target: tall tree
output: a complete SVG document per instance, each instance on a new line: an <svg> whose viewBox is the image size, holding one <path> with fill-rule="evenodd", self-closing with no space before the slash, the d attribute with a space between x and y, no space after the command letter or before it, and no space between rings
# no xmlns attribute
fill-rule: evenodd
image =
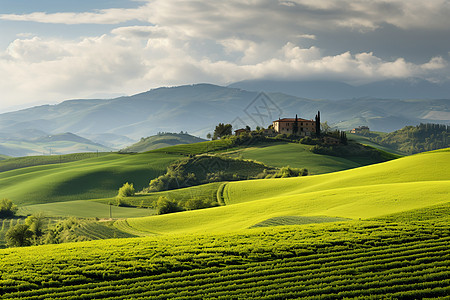
<svg viewBox="0 0 450 300"><path fill-rule="evenodd" d="M321 136L321 131L320 124L321 126L320 119L320 111L318 111L318 113L315 117L315 124L316 132L316 136L319 137Z"/></svg>
<svg viewBox="0 0 450 300"><path fill-rule="evenodd" d="M230 124L219 123L216 127L214 131L214 134L213 139L221 138L228 135L232 135L232 125Z"/></svg>
<svg viewBox="0 0 450 300"><path fill-rule="evenodd" d="M298 134L299 129L298 122L298 118L296 113L295 120L295 121L293 125L293 133L294 135Z"/></svg>

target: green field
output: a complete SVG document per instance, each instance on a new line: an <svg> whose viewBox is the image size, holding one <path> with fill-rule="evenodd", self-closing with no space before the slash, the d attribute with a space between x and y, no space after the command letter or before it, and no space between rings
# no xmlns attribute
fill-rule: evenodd
<svg viewBox="0 0 450 300"><path fill-rule="evenodd" d="M288 166L298 168L304 168L308 169L309 173L313 175L334 172L362 166L360 163L346 158L337 157L312 153L309 149L313 146L294 143L278 143L280 144L273 145L269 144L264 146L248 148L236 151L236 153L245 159L251 159L262 162L268 165L278 167Z"/></svg>
<svg viewBox="0 0 450 300"><path fill-rule="evenodd" d="M113 153L107 155L65 163L29 167L6 171L0 173L0 195L10 199L18 205L41 204L55 202L105 198L115 196L119 188L126 182L132 182L138 190L148 185L150 180L164 173L169 164L181 158L179 155L156 153L148 153L136 155L130 154L119 154Z"/></svg>
<svg viewBox="0 0 450 300"><path fill-rule="evenodd" d="M24 216L42 212L46 215L54 217L72 217L70 216L81 218L110 218L110 208L111 210L111 218L127 218L148 216L155 214L155 210L151 209L147 209L124 207L119 207L114 205L110 205L93 201L79 200L77 201L55 202L54 203L38 204L19 207L18 215L24 215Z"/></svg>
<svg viewBox="0 0 450 300"><path fill-rule="evenodd" d="M253 226L270 218L288 216L322 216L358 219L370 218L449 202L450 180L450 148L407 157L379 164L328 174L295 178L254 180L228 183L223 192L226 206L197 211L192 211L151 217L127 219L130 230L163 234L238 231Z"/></svg>
<svg viewBox="0 0 450 300"><path fill-rule="evenodd" d="M440 226L424 223L419 225L361 221L352 221L345 223L250 229L243 232L211 235L177 235L166 237L153 237L96 241L0 250L0 268L2 275L0 282L1 299L173 299L284 299L288 298L313 299L418 299L426 298L443 299L450 294L449 223Z"/></svg>
<svg viewBox="0 0 450 300"><path fill-rule="evenodd" d="M62 155L42 156L29 156L13 158L10 158L6 161L0 161L0 172L40 165L57 164L78 161L90 158L94 158L110 154L111 153L99 152L101 153L87 152L85 153L78 153Z"/></svg>
<svg viewBox="0 0 450 300"><path fill-rule="evenodd" d="M400 155L404 155L406 154L399 151L382 145L381 145L373 141L368 137L361 135L357 134L347 133L347 137L349 140L353 140L359 143L366 145L383 150L384 151ZM371 133L373 137L386 135L386 133L378 132L369 132Z"/></svg>

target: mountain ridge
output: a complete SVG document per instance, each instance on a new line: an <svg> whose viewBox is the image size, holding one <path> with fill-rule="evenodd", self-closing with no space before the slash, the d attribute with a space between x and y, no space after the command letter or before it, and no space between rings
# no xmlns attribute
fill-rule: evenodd
<svg viewBox="0 0 450 300"><path fill-rule="evenodd" d="M450 104L448 100L430 99L412 100L368 98L336 100L312 99L298 97L279 92L262 94L237 88L226 87L209 84L198 84L173 87L163 87L134 95L105 100L97 99L80 99L68 100L56 105L46 105L0 114L0 137L7 138L20 132L35 130L49 135L67 132L89 138L95 137L95 142L120 150L143 137L154 135L158 132L188 132L193 135L205 137L207 133L212 133L217 123L231 123L234 130L249 125L253 129L257 126L266 127L280 117L292 117L298 114L301 118L312 119L319 109L325 121L341 129L350 129L362 125L369 126L371 130L389 132L399 129L407 125L416 125L420 123L433 123L450 124Z"/></svg>

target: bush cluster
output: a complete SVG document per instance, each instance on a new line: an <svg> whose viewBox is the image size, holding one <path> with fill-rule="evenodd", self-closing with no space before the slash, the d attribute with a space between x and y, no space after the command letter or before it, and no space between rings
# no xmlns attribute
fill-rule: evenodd
<svg viewBox="0 0 450 300"><path fill-rule="evenodd" d="M16 213L18 209L16 205L9 199L5 198L4 198L0 200L0 218L9 218L13 217Z"/></svg>

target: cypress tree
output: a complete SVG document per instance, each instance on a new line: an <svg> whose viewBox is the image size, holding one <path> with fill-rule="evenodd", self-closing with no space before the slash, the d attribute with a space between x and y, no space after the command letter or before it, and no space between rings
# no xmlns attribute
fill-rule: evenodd
<svg viewBox="0 0 450 300"><path fill-rule="evenodd" d="M320 137L321 136L320 123L320 111L318 111L318 113L315 117L316 134L317 137Z"/></svg>
<svg viewBox="0 0 450 300"><path fill-rule="evenodd" d="M295 135L297 134L299 130L298 123L298 118L296 113L295 121L293 125L293 134Z"/></svg>

